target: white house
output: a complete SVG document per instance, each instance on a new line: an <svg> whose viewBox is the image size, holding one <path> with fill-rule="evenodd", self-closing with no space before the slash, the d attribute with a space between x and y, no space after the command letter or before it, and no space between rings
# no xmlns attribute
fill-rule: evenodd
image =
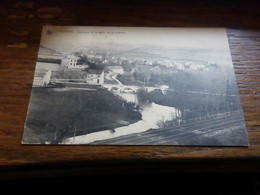
<svg viewBox="0 0 260 195"><path fill-rule="evenodd" d="M45 72L36 72L33 80L33 86L46 86L50 83L51 79L51 72L50 70L44 73Z"/></svg>
<svg viewBox="0 0 260 195"><path fill-rule="evenodd" d="M70 69L84 69L88 67L87 65L83 65L78 63L78 62L80 58L75 56L76 55L68 54L70 55L66 55L65 58L64 57L61 61L61 65Z"/></svg>
<svg viewBox="0 0 260 195"><path fill-rule="evenodd" d="M86 83L93 85L100 85L104 84L104 71L102 70L88 70L88 71L86 79Z"/></svg>

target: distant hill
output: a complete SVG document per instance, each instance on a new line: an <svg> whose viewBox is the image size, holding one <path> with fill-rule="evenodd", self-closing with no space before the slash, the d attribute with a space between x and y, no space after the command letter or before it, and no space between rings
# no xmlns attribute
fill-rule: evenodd
<svg viewBox="0 0 260 195"><path fill-rule="evenodd" d="M65 55L55 50L45 47L41 45L40 45L38 55L38 57L37 61L40 62L51 63L60 64L61 62L61 60L64 56Z"/></svg>
<svg viewBox="0 0 260 195"><path fill-rule="evenodd" d="M42 45L40 45L39 49L39 53L44 54L54 54L59 55L57 54L62 55L62 53L58 52L55 50L49 48Z"/></svg>

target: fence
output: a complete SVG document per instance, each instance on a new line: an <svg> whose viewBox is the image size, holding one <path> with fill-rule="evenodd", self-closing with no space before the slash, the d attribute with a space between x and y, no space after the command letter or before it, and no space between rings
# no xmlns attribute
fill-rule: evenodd
<svg viewBox="0 0 260 195"><path fill-rule="evenodd" d="M175 119L172 121L168 121L164 122L164 126L167 127L171 126L178 125L190 124L196 122L204 121L212 119L217 119L230 116L234 116L242 113L242 110L234 110L236 111L232 111L221 113L212 113L207 116L199 117L185 120L180 118Z"/></svg>

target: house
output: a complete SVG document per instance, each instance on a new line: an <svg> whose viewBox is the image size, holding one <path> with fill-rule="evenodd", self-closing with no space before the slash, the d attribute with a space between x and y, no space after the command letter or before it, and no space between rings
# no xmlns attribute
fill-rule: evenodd
<svg viewBox="0 0 260 195"><path fill-rule="evenodd" d="M33 81L33 85L34 87L41 86L46 86L50 83L51 79L51 71L49 70L46 72L40 72L36 71L34 77Z"/></svg>
<svg viewBox="0 0 260 195"><path fill-rule="evenodd" d="M93 85L100 85L104 84L104 70L93 70L92 69L88 70L88 71L86 79L86 83Z"/></svg>
<svg viewBox="0 0 260 195"><path fill-rule="evenodd" d="M69 54L65 56L61 61L61 65L70 69L84 69L88 67L89 66L85 65L79 64L79 59L81 58L74 56L76 55Z"/></svg>

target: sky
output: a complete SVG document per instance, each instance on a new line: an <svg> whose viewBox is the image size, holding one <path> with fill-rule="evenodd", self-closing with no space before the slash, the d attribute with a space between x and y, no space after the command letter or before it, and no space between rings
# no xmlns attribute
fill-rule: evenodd
<svg viewBox="0 0 260 195"><path fill-rule="evenodd" d="M155 46L167 48L167 49L172 48L205 49L224 50L229 51L229 47L225 28L172 28L130 27L94 27L72 26L45 26L42 32L41 45L53 49L60 51L66 48L84 47L93 46L102 47L102 45L111 45L111 47L116 44L127 45L136 45L136 47L143 46Z"/></svg>

